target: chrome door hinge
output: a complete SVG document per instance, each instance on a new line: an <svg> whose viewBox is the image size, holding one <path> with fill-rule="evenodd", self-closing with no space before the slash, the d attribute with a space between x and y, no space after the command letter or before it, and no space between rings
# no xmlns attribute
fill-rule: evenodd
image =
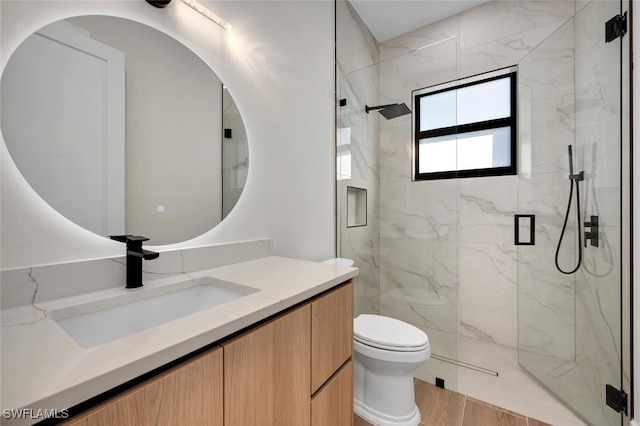
<svg viewBox="0 0 640 426"><path fill-rule="evenodd" d="M623 15L617 15L605 23L605 38L607 43L625 35L627 31L627 12L625 11Z"/></svg>

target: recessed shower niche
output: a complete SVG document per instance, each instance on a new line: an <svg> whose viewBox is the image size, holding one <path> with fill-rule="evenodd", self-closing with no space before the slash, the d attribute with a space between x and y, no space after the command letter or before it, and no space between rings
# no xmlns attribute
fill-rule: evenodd
<svg viewBox="0 0 640 426"><path fill-rule="evenodd" d="M347 227L358 227L367 225L367 190L362 188L347 186Z"/></svg>

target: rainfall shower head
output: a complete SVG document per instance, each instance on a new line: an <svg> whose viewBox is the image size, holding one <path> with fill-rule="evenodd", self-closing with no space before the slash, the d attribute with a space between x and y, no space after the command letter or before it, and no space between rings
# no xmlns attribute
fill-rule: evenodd
<svg viewBox="0 0 640 426"><path fill-rule="evenodd" d="M411 113L411 110L407 107L405 103L397 103L391 104L371 107L365 105L365 110L367 114L372 110L378 110L387 120Z"/></svg>

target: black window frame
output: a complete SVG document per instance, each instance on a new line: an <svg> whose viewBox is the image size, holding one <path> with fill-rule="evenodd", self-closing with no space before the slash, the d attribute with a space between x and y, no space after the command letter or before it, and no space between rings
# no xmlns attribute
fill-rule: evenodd
<svg viewBox="0 0 640 426"><path fill-rule="evenodd" d="M413 91L414 112L413 117L414 129L413 164L414 170L413 181L492 176L517 175L517 70L508 67L508 71L495 71L490 73L500 72L501 74L485 78L476 75L473 81L463 82L470 79L465 79L459 84L431 91L427 88ZM506 127L510 126L511 165L503 167L495 167L476 169L457 170L421 173L419 171L420 158L419 149L421 139L474 132L479 131ZM503 118L446 127L424 131L420 131L420 98L445 92L489 82L509 78L511 94L510 117Z"/></svg>

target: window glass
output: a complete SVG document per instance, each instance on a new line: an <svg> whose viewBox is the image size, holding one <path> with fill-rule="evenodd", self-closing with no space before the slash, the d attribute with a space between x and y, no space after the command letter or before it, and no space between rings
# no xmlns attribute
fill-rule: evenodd
<svg viewBox="0 0 640 426"><path fill-rule="evenodd" d="M510 139L511 131L510 127L467 133L458 135L457 146L457 158L456 169L461 170L482 169L500 167L506 167L510 165L511 158Z"/></svg>
<svg viewBox="0 0 640 426"><path fill-rule="evenodd" d="M498 167L509 167L511 159L511 146L510 141L511 127L495 129L423 139L419 140L419 173L426 173L443 172L455 170L463 170L482 169Z"/></svg>
<svg viewBox="0 0 640 426"><path fill-rule="evenodd" d="M510 78L506 77L501 79L475 85L461 88L457 90L457 125L509 117L511 113Z"/></svg>
<svg viewBox="0 0 640 426"><path fill-rule="evenodd" d="M352 175L351 164L351 152L350 151L346 152L339 152L336 158L337 162L337 180L347 179L351 179Z"/></svg>
<svg viewBox="0 0 640 426"><path fill-rule="evenodd" d="M456 135L447 135L447 136L424 139L420 140L419 147L419 173L425 173L442 172L456 169Z"/></svg>
<svg viewBox="0 0 640 426"><path fill-rule="evenodd" d="M516 174L516 80L515 67L455 82L440 86L414 91L414 123L415 127L414 158L414 179L418 180Z"/></svg>
<svg viewBox="0 0 640 426"><path fill-rule="evenodd" d="M454 126L456 125L456 91L448 91L426 96L420 98L420 131L430 130L440 128Z"/></svg>

